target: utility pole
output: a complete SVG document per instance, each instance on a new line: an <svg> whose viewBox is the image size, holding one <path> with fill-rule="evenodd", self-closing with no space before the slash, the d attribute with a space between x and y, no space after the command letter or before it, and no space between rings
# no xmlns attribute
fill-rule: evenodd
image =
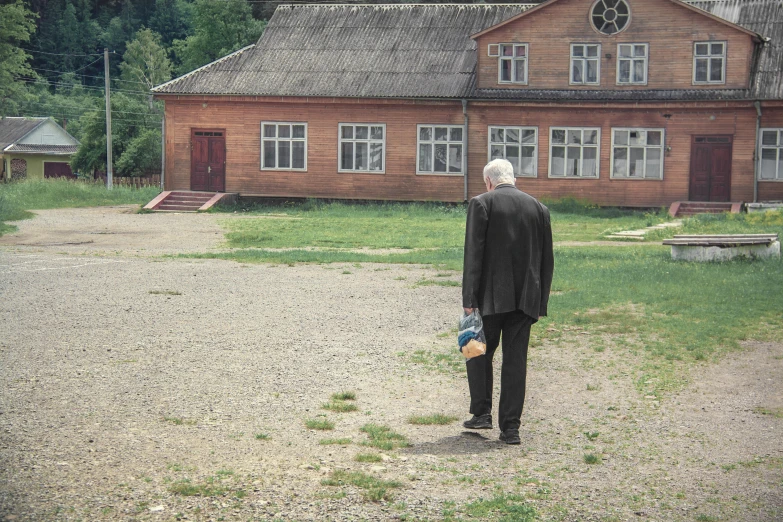
<svg viewBox="0 0 783 522"><path fill-rule="evenodd" d="M112 137L111 114L110 87L109 56L108 50L106 47L104 51L105 99L106 109L106 125L107 147L107 158L106 165L107 169L106 173L107 177L106 183L107 189L113 189L112 158Z"/></svg>

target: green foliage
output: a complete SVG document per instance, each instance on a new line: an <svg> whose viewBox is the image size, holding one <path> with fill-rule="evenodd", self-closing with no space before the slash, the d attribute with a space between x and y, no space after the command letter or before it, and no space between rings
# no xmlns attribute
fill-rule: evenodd
<svg viewBox="0 0 783 522"><path fill-rule="evenodd" d="M331 399L334 401L339 401L356 400L356 393L352 391L343 391L345 392L340 392L332 394Z"/></svg>
<svg viewBox="0 0 783 522"><path fill-rule="evenodd" d="M495 495L492 499L487 500L479 499L466 505L463 510L466 514L472 518L488 518L504 522L533 522L539 517L534 506L527 504L524 498L520 495L500 493Z"/></svg>
<svg viewBox="0 0 783 522"><path fill-rule="evenodd" d="M13 114L17 107L16 100L24 88L23 82L19 81L18 76L30 76L34 74L28 63L29 55L19 48L19 44L29 41L31 35L35 29L35 14L28 10L22 0L17 0L13 3L0 6L0 115Z"/></svg>
<svg viewBox="0 0 783 522"><path fill-rule="evenodd" d="M321 439L319 442L320 445L346 445L351 444L352 440L349 438L329 438L325 439Z"/></svg>
<svg viewBox="0 0 783 522"><path fill-rule="evenodd" d="M338 400L334 400L323 404L321 408L337 412L348 412L357 411L358 407L354 404L350 402L343 401Z"/></svg>
<svg viewBox="0 0 783 522"><path fill-rule="evenodd" d="M226 0L218 2L211 0L196 0L194 4L193 25L194 33L183 40L174 40L173 45L174 53L180 63L178 70L181 75L254 42L261 36L266 23L253 19L250 5L244 0Z"/></svg>
<svg viewBox="0 0 783 522"><path fill-rule="evenodd" d="M147 103L134 96L115 92L112 96L112 153L118 175L140 175L146 170L160 165L161 157L161 143L160 132L157 128L159 119ZM106 170L106 143L104 114L96 110L81 117L83 125L80 147L72 159L71 166L74 171L87 172L94 170ZM123 116L123 114L134 114L133 119Z"/></svg>
<svg viewBox="0 0 783 522"><path fill-rule="evenodd" d="M588 453L583 456L584 462L588 464L596 464L600 463L601 459L600 457L592 453Z"/></svg>
<svg viewBox="0 0 783 522"><path fill-rule="evenodd" d="M171 64L163 47L160 42L160 35L148 29L144 29L137 32L134 40L128 43L126 50L123 56L123 61L120 66L122 80L129 83L126 87L133 86L138 86L139 90L148 90L171 79Z"/></svg>
<svg viewBox="0 0 783 522"><path fill-rule="evenodd" d="M657 230L646 234L646 240L660 240L672 237L677 234L737 234L760 233L776 233L783 238L783 209L762 212L744 213L734 214L730 213L710 214L698 214L683 220L682 228Z"/></svg>
<svg viewBox="0 0 783 522"><path fill-rule="evenodd" d="M415 425L443 425L450 424L456 421L457 417L442 415L444 414L433 414L435 415L421 416L413 416L409 417L408 422Z"/></svg>
<svg viewBox="0 0 783 522"><path fill-rule="evenodd" d="M355 455L354 460L358 462L362 462L366 463L373 462L381 462L382 460L381 455L373 453L362 453Z"/></svg>
<svg viewBox="0 0 783 522"><path fill-rule="evenodd" d="M308 429L319 430L330 430L334 429L335 424L327 419L323 418L307 419L305 424Z"/></svg>
<svg viewBox="0 0 783 522"><path fill-rule="evenodd" d="M385 450L391 450L397 447L407 447L408 443L406 437L400 434L393 432L390 427L371 423L362 426L361 431L367 434L369 439L365 444L374 447Z"/></svg>
<svg viewBox="0 0 783 522"><path fill-rule="evenodd" d="M192 30L192 25L193 5L185 0L156 0L154 12L149 20L149 28L162 36L162 42L167 48L171 46L172 42L177 39L185 39Z"/></svg>
<svg viewBox="0 0 783 522"><path fill-rule="evenodd" d="M365 499L376 502L383 500L387 501L392 499L390 489L402 487L402 484L396 481L386 481L361 472L333 471L329 479L322 480L322 485L331 486L340 486L351 485L365 490L364 495Z"/></svg>

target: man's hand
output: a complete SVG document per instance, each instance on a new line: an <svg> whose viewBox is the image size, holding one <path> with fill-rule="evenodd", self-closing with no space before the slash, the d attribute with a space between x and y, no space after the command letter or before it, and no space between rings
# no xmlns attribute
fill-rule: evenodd
<svg viewBox="0 0 783 522"><path fill-rule="evenodd" d="M473 312L473 308L463 308L464 312L469 315L470 314Z"/></svg>

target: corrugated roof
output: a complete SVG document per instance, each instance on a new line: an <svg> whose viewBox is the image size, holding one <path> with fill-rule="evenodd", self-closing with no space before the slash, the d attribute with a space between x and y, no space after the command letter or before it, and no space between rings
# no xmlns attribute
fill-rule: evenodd
<svg viewBox="0 0 783 522"><path fill-rule="evenodd" d="M0 118L0 151L19 140L45 121L47 118L6 117L5 117Z"/></svg>
<svg viewBox="0 0 783 522"><path fill-rule="evenodd" d="M362 97L421 97L456 98L469 96L472 87L476 60L476 46L469 36L537 4L396 5L333 5L279 6L256 45L154 89L155 93Z"/></svg>
<svg viewBox="0 0 783 522"><path fill-rule="evenodd" d="M37 154L41 154L64 155L73 154L77 153L78 145L58 145L36 144L14 144L6 149L5 152Z"/></svg>
<svg viewBox="0 0 783 522"><path fill-rule="evenodd" d="M760 51L758 67L750 90L685 90L635 91L533 90L475 89L476 45L470 36L530 9L539 4L347 5L282 5L277 8L264 33L257 43L153 89L153 93L238 95L303 96L389 98L479 98L559 100L688 100L711 99L783 99L783 0L685 0L688 4L769 38Z"/></svg>
<svg viewBox="0 0 783 522"><path fill-rule="evenodd" d="M749 29L769 39L762 48L758 60L757 71L753 80L753 86L749 96L754 99L783 99L783 0L687 0L688 4L703 10Z"/></svg>

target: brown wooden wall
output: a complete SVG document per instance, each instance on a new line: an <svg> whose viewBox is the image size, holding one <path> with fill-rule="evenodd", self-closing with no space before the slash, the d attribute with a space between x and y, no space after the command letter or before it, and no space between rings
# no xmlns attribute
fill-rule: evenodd
<svg viewBox="0 0 783 522"><path fill-rule="evenodd" d="M463 124L462 105L458 102L423 102L315 99L311 100L249 99L229 100L168 97L166 104L166 190L190 189L190 133L192 128L224 128L226 132L226 191L249 195L367 199L463 201L463 176L416 175L416 124ZM733 141L731 199L735 201L752 201L756 112L751 103L677 104L621 107L604 105L538 105L491 102L471 102L468 107L469 121L469 198L484 191L481 171L488 160L488 125L538 126L538 179L519 178L516 186L538 197L577 197L605 205L630 206L668 206L672 201L688 200L691 138L695 135L732 135ZM610 179L611 127L663 128L670 151L664 154L664 180ZM549 126L601 127L600 179L554 179L548 177ZM342 123L386 123L386 168L384 174L337 173L338 124ZM260 125L261 121L308 122L308 172L260 171ZM783 127L783 109L774 116L770 110L765 125L773 126L773 116ZM783 190L783 183L765 183L764 194Z"/></svg>
<svg viewBox="0 0 783 522"><path fill-rule="evenodd" d="M541 89L586 89L607 88L627 90L644 89L747 89L754 43L750 35L667 0L627 0L631 10L631 19L626 30L613 36L606 36L593 29L588 16L594 0L561 0L551 5L543 7L477 38L478 54L478 84L480 88ZM726 83L717 85L693 85L693 42L710 41L727 41ZM487 44L506 43L529 43L528 85L498 84L498 59L487 55ZM648 82L645 86L616 86L617 43L649 43ZM570 43L601 43L600 86L569 86Z"/></svg>
<svg viewBox="0 0 783 522"><path fill-rule="evenodd" d="M783 104L777 102L775 107L767 107L762 103L762 116L760 124L761 128L783 128ZM767 181L758 183L758 197L759 201L783 201L783 181Z"/></svg>

